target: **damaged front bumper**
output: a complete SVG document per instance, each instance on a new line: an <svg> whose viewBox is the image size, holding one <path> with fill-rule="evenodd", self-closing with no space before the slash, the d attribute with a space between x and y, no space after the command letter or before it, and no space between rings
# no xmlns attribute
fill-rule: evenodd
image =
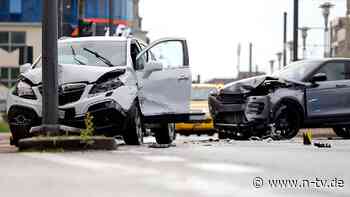
<svg viewBox="0 0 350 197"><path fill-rule="evenodd" d="M128 112L124 111L116 101L110 100L111 101L106 101L94 104L88 107L88 111L92 115L93 119L94 126L95 132L100 133L104 133L113 135L116 133L110 131L121 131L125 128L125 124ZM60 117L60 122L61 124L79 128L85 128L85 116L76 116L75 108L68 108L64 109L60 109L60 113L65 115Z"/></svg>
<svg viewBox="0 0 350 197"><path fill-rule="evenodd" d="M214 120L214 127L219 130L233 130L238 129L240 130L264 127L269 124L270 104L270 100L269 96L251 96L244 98L243 95L230 95L209 96L209 106L210 112Z"/></svg>

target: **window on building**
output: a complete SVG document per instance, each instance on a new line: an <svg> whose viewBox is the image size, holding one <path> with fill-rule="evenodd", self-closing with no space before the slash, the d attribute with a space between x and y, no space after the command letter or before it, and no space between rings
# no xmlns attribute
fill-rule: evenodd
<svg viewBox="0 0 350 197"><path fill-rule="evenodd" d="M1 48L9 52L11 52L19 48L19 47L23 47L26 43L26 33L24 32L0 32L0 48Z"/></svg>
<svg viewBox="0 0 350 197"><path fill-rule="evenodd" d="M10 2L9 9L11 14L21 14L22 12L22 0L10 0Z"/></svg>
<svg viewBox="0 0 350 197"><path fill-rule="evenodd" d="M0 13L3 13L8 12L8 6L9 0L0 0Z"/></svg>
<svg viewBox="0 0 350 197"><path fill-rule="evenodd" d="M15 68L11 67L12 68L5 67L1 67L0 70L0 82L5 85L9 87L11 87L15 84L20 73L18 72L20 72L19 68Z"/></svg>

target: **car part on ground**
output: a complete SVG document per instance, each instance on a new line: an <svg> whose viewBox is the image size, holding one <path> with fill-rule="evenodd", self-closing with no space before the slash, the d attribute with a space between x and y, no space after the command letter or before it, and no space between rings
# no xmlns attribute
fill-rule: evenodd
<svg viewBox="0 0 350 197"><path fill-rule="evenodd" d="M337 136L349 139L350 137L350 127L344 127L338 126L340 127L334 127L333 130L336 134Z"/></svg>

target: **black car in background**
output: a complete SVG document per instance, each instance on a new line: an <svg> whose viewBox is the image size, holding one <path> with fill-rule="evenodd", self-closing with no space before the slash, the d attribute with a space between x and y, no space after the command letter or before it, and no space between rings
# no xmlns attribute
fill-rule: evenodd
<svg viewBox="0 0 350 197"><path fill-rule="evenodd" d="M300 128L332 128L339 137L350 138L350 59L342 58L330 58L332 59L312 60L308 60L296 62L269 76L260 76L237 81L229 84L219 91L213 91L209 97L209 109L214 121L214 126L219 132L219 138L247 139L252 136L262 137L272 135L277 136L281 139L290 139L297 135Z"/></svg>

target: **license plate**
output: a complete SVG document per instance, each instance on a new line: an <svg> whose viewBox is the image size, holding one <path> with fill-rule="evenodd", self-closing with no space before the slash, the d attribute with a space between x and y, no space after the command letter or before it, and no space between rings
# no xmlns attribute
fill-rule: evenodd
<svg viewBox="0 0 350 197"><path fill-rule="evenodd" d="M65 117L65 111L63 110L59 110L59 117L60 119L64 119Z"/></svg>

